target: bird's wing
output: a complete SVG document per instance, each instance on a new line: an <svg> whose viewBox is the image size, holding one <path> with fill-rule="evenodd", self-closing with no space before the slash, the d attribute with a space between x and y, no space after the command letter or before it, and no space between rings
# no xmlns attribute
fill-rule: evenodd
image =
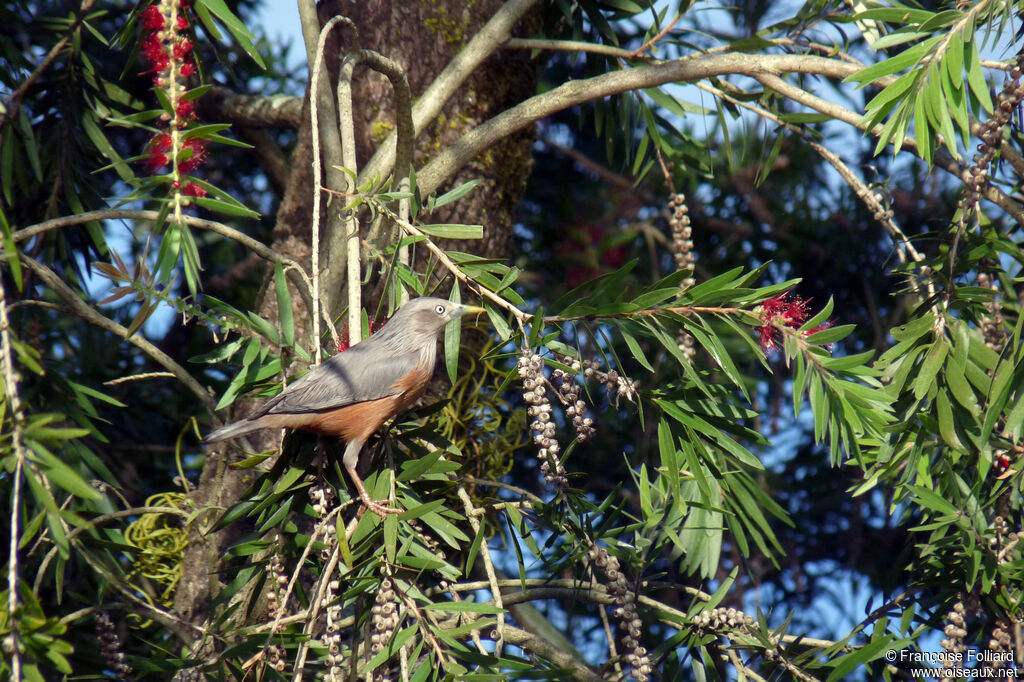
<svg viewBox="0 0 1024 682"><path fill-rule="evenodd" d="M382 398L398 394L402 389L396 387L397 383L416 368L420 354L415 352L381 357L381 353L374 353L374 346L367 340L333 357L310 371L265 405L259 415L318 412L343 407L350 404Z"/></svg>

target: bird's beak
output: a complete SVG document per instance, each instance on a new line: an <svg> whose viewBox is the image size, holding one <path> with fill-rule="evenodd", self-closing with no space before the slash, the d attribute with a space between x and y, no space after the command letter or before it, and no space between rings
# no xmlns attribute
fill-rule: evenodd
<svg viewBox="0 0 1024 682"><path fill-rule="evenodd" d="M486 311L483 307L461 304L458 310L458 316L460 317L469 314L474 314L485 313Z"/></svg>

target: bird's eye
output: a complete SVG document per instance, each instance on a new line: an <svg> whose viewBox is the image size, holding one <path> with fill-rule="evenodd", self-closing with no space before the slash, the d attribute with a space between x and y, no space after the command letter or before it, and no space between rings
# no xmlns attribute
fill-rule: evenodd
<svg viewBox="0 0 1024 682"><path fill-rule="evenodd" d="M437 314L442 315L444 314L446 309L444 305L440 304L436 305L434 310Z"/></svg>

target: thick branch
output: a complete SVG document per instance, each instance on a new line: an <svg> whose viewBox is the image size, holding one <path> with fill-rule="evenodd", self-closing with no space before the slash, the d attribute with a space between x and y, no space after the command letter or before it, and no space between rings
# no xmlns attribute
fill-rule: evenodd
<svg viewBox="0 0 1024 682"><path fill-rule="evenodd" d="M296 129L301 125L302 98L285 95L243 95L221 86L214 86L197 101L206 119L225 121L242 126L255 128L284 127Z"/></svg>
<svg viewBox="0 0 1024 682"><path fill-rule="evenodd" d="M461 49L419 98L412 111L414 137L419 135L437 116L447 101L479 65L496 51L510 36L515 25L538 0L508 0L465 47ZM397 129L381 144L360 175L360 181L377 176L387 176L395 164L395 150L398 133Z"/></svg>
<svg viewBox="0 0 1024 682"><path fill-rule="evenodd" d="M569 653L559 649L549 642L526 631L505 624L502 629L503 639L507 642L521 647L551 661L560 667L569 668L572 672L572 679L584 682L604 682L605 678L599 675L584 662L576 658Z"/></svg>

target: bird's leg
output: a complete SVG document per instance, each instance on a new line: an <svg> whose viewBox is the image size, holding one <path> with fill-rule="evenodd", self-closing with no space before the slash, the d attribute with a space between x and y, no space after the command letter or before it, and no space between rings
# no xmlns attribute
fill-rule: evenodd
<svg viewBox="0 0 1024 682"><path fill-rule="evenodd" d="M359 454L363 445L363 441L350 441L347 445L343 459L343 463L354 484L364 506L383 518L387 514L401 514L403 510L388 507L390 500L376 501L371 498L356 470Z"/></svg>

